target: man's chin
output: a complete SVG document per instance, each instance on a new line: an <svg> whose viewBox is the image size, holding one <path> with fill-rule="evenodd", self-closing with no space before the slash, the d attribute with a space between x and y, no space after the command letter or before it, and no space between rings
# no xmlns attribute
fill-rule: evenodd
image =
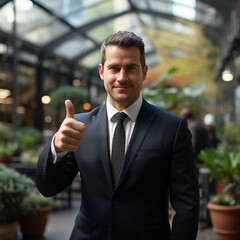
<svg viewBox="0 0 240 240"><path fill-rule="evenodd" d="M115 101L119 103L125 103L129 101L125 98L116 98Z"/></svg>

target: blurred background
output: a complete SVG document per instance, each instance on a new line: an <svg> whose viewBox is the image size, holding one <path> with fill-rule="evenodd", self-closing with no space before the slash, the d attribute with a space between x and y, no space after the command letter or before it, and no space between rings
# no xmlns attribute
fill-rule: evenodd
<svg viewBox="0 0 240 240"><path fill-rule="evenodd" d="M73 101L76 112L85 112L105 102L106 94L102 82L99 78L97 67L100 62L100 46L108 35L119 30L133 31L145 41L146 59L149 70L142 93L147 100L164 109L177 114L184 108L190 109L195 119L204 124L208 133L207 142L212 149L201 154L200 159L204 164L198 167L201 204L199 240L211 240L215 239L207 206L211 194L226 192L227 198L221 196L219 203L226 205L240 205L240 42L240 0L50 0L0 0L0 161L3 165L0 170L0 210L11 209L10 213L0 211L0 223L4 223L8 220L19 220L20 212L32 206L34 211L47 202L35 196L35 172L36 162L43 143L49 140L58 128L65 115L64 101L69 98ZM67 239L71 230L73 221L81 200L81 180L78 175L71 188L56 196L51 203L51 211L50 222L46 231L47 239ZM239 222L237 222L237 238L229 237L228 239L240 239ZM16 185L14 194L10 191L14 183ZM217 217L226 222L230 222L224 217ZM4 227L5 232L14 232ZM31 199L21 197L30 195ZM30 222L37 222L40 220L30 220ZM170 212L170 220L174 213ZM12 239L16 239L16 231ZM24 174L28 179L21 178ZM6 167L16 171L11 172Z"/></svg>

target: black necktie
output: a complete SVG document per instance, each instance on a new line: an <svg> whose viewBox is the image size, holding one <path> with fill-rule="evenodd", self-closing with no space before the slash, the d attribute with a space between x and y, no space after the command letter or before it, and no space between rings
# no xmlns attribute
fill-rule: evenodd
<svg viewBox="0 0 240 240"><path fill-rule="evenodd" d="M115 116L118 122L116 127L115 130L112 143L112 156L111 160L112 164L112 171L115 187L117 184L118 180L123 163L125 152L125 132L123 124L123 122L127 116L126 114L122 112L118 112Z"/></svg>

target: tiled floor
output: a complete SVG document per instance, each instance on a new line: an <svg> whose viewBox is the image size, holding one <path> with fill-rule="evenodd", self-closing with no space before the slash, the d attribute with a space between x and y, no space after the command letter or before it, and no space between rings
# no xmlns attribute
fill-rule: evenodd
<svg viewBox="0 0 240 240"><path fill-rule="evenodd" d="M71 209L64 209L53 211L49 217L48 222L48 224L45 233L45 239L43 240L68 240L71 232L76 213L77 213L79 207L80 201L74 201ZM216 240L215 234L212 232L211 228L203 229L202 230L200 226L198 235L196 240ZM19 236L19 240L21 239L21 236Z"/></svg>

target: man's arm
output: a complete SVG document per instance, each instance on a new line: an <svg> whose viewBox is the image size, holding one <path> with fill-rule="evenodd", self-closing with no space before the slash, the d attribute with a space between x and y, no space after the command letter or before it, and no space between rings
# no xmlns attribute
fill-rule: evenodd
<svg viewBox="0 0 240 240"><path fill-rule="evenodd" d="M182 119L179 125L174 144L173 151L171 173L171 177L170 198L171 204L176 213L173 219L172 232L171 240L195 240L197 235L199 219L199 190L197 176L191 139L191 135L187 127L186 120Z"/></svg>
<svg viewBox="0 0 240 240"><path fill-rule="evenodd" d="M75 157L72 151L75 151L81 142L83 135L85 125L82 123L74 119L74 108L72 103L69 99L65 101L66 112L66 116L59 129L52 140L52 142L46 145L39 157L37 165L36 180L38 189L43 195L48 196L52 196L62 191L71 184L78 171ZM63 155L61 161L57 161L53 157L52 150L56 151L56 155L63 153L63 152L68 153ZM51 143L53 148L51 150Z"/></svg>

